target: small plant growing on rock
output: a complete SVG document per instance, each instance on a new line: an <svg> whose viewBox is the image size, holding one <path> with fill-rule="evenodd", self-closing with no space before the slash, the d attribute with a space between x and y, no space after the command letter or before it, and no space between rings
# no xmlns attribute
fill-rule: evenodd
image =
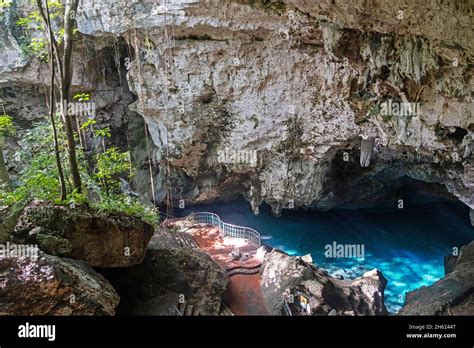
<svg viewBox="0 0 474 348"><path fill-rule="evenodd" d="M4 144L7 137L14 135L15 131L12 120L12 118L4 113L4 115L0 116L0 187L2 186L9 191L10 187L10 181L3 153Z"/></svg>
<svg viewBox="0 0 474 348"><path fill-rule="evenodd" d="M129 152L121 152L115 147L111 147L105 151L96 155L96 171L95 176L103 185L107 196L110 196L111 191L117 191L119 183L118 178L121 174L126 174L131 171L131 167L129 159Z"/></svg>

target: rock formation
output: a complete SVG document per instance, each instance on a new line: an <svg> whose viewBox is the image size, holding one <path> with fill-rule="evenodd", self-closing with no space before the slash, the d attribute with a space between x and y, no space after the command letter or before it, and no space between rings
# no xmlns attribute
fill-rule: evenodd
<svg viewBox="0 0 474 348"><path fill-rule="evenodd" d="M285 298L293 315L387 315L388 312L384 304L384 291L387 281L379 271L375 269L354 280L341 280L331 277L323 270L310 263L305 262L300 258L290 256L279 250L274 249L266 253L263 261L261 274L263 293L272 314L281 315L284 307ZM304 297L303 303L299 298Z"/></svg>
<svg viewBox="0 0 474 348"><path fill-rule="evenodd" d="M446 276L432 285L427 287L422 287L407 294L405 304L398 314L403 315L474 315L474 241L469 244L462 247L456 262L447 272Z"/></svg>
<svg viewBox="0 0 474 348"><path fill-rule="evenodd" d="M362 139L361 144L361 148L360 163L361 167L369 167L373 151L374 145L374 140L375 139L372 138L368 139Z"/></svg>
<svg viewBox="0 0 474 348"><path fill-rule="evenodd" d="M94 267L125 267L141 263L145 256L146 247L153 234L153 227L139 219L120 213L103 213L81 206L72 208L39 201L34 201L25 208L16 225L12 237L12 241L30 244L37 244L44 252L58 256L73 258L84 261Z"/></svg>
<svg viewBox="0 0 474 348"><path fill-rule="evenodd" d="M174 0L170 2L117 0L83 0L77 18L78 36L73 57L74 73L72 93L89 92L97 108L97 127L109 126L112 130L111 144L129 147L137 172L131 189L161 204L170 190L175 206L181 199L190 204L223 199L240 194L248 200L256 214L262 202L269 204L276 215L287 209L357 206L384 201L396 206L388 192L396 192L406 177L429 183L439 183L470 208L470 217L474 226L474 169L473 62L474 50L473 5L468 1L429 2L397 0L389 1L235 0ZM64 207L33 205L21 218L11 238L17 242L36 243L47 253L77 259L98 267L127 267L135 264L143 286L142 307L135 308L138 313L162 313L156 302L164 292L172 301L183 291L201 313L216 313L226 276L202 252L160 247L144 251L153 231L136 220ZM377 271L350 282L334 279L310 264L272 250L263 271L269 305L275 313L281 310L283 290L307 295L311 314L387 314L383 302L384 279ZM14 0L0 20L0 102L21 131L48 113L44 102L49 73L49 65L25 53L26 41L14 21L33 9L29 0ZM409 294L403 313L465 313L472 300L472 264L461 257L442 281ZM5 152L13 179L22 171L17 149L25 145L18 139L8 144ZM0 221L0 239L5 241L12 229L12 220ZM70 313L50 301L38 313ZM113 301L94 308L110 315ZM87 140L91 152L101 145L91 135ZM67 269L65 262L48 255L47 260ZM144 136L145 123L151 136L150 149ZM422 298L437 300L429 307ZM77 313L90 313L93 309L79 309ZM222 153L234 155L222 161ZM202 296L210 298L204 303L199 302ZM170 272L179 277L175 284Z"/></svg>
<svg viewBox="0 0 474 348"><path fill-rule="evenodd" d="M0 315L114 315L115 309L119 302L119 298L113 287L100 275L84 262L40 253L39 258L27 257L0 257L0 264Z"/></svg>
<svg viewBox="0 0 474 348"><path fill-rule="evenodd" d="M191 203L220 199L236 194L244 194L256 214L262 201L270 204L277 215L284 208L329 208L352 203L347 196L366 201L376 197L381 187L398 185L401 177L440 183L467 205L474 209L473 113L473 51L472 5L465 2L438 2L434 5L419 1L363 2L284 0L259 1L249 0L227 0L218 2L181 0L163 4L150 0L138 2L85 0L77 17L79 32L83 34L77 44L73 90L90 92L97 107L99 122L108 123L121 135L114 136L116 142L129 141L138 170L134 190L151 195L146 158L151 154L157 202L161 202L170 187L176 204L179 198ZM16 119L26 125L33 116L38 117L38 93L45 84L47 66L34 60L29 62L21 54L18 35L11 24L16 15L23 13L30 6L26 0L19 0L2 24L7 32L0 45L9 51L2 63L0 78L5 106ZM378 139L368 167L359 168L360 136ZM227 148L237 153L256 152L257 163L235 163L219 160L219 152ZM139 125L142 117L148 125L154 147L148 152ZM342 173L345 187L337 189ZM161 168L170 165L170 178Z"/></svg>
<svg viewBox="0 0 474 348"><path fill-rule="evenodd" d="M123 299L122 313L138 315L177 315L173 308L181 310L181 314L190 315L218 315L221 308L222 295L227 288L228 278L224 270L212 260L210 256L200 250L180 247L167 228L159 227L149 244L144 262L139 265L124 269L108 269L103 271L105 275L117 289Z"/></svg>
<svg viewBox="0 0 474 348"><path fill-rule="evenodd" d="M0 243L5 243L10 237L13 231L18 219L22 209L16 205L11 206L13 207L8 207L4 209L0 209L0 217L1 215L0 224Z"/></svg>

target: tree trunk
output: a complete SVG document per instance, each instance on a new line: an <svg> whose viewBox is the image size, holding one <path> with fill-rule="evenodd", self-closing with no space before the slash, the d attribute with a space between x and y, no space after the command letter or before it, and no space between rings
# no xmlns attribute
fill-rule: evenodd
<svg viewBox="0 0 474 348"><path fill-rule="evenodd" d="M9 192L11 189L10 180L3 153L3 141L0 140L0 185Z"/></svg>
<svg viewBox="0 0 474 348"><path fill-rule="evenodd" d="M67 195L65 178L60 156L58 134L54 117L55 109L54 95L55 75L55 61L58 65L58 70L61 77L62 75L61 62L59 60L57 45L51 26L50 16L48 0L45 0L45 11L44 9L42 0L36 0L38 10L46 28L49 46L51 77L49 108L49 115L53 133L53 141L55 158L59 181L60 183L60 199L65 200Z"/></svg>
<svg viewBox="0 0 474 348"><path fill-rule="evenodd" d="M48 0L46 0L46 12L47 26L49 38L50 46L50 64L51 74L50 97L50 122L52 127L53 133L53 141L55 157L56 164L60 186L60 199L65 200L67 195L64 174L61 162L58 139L58 135L54 116L55 110L54 92L55 76L55 65L53 41L54 37L51 26L49 9L48 4Z"/></svg>
<svg viewBox="0 0 474 348"><path fill-rule="evenodd" d="M64 48L62 65L63 71L60 91L61 99L61 114L65 125L68 147L68 154L72 179L74 188L79 194L82 190L82 187L80 173L78 167L76 152L76 146L74 138L74 134L71 117L65 108L70 100L70 90L73 72L72 64L71 63L73 42L72 38L76 11L78 6L78 0L68 0L66 4L64 19Z"/></svg>
<svg viewBox="0 0 474 348"><path fill-rule="evenodd" d="M65 108L65 106L68 104L63 102L61 105L61 113L62 117L65 127L66 132L68 156L69 160L71 175L74 189L79 193L81 192L81 180L77 162L76 150L76 146L74 138L74 134L71 117ZM69 100L69 93L63 86L60 92L61 100L68 102Z"/></svg>

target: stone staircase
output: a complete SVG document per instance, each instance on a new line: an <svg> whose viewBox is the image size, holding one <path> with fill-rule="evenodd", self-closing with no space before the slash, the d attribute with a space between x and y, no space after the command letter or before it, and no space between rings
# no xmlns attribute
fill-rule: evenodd
<svg viewBox="0 0 474 348"><path fill-rule="evenodd" d="M177 243L180 246L184 248L192 248L196 249L200 248L198 246L192 237L192 236L184 232L173 232L172 235L174 239Z"/></svg>
<svg viewBox="0 0 474 348"><path fill-rule="evenodd" d="M259 264L254 266L248 267L237 266L227 269L226 270L226 271L229 277L233 275L240 274L249 275L259 273L261 269L261 264Z"/></svg>

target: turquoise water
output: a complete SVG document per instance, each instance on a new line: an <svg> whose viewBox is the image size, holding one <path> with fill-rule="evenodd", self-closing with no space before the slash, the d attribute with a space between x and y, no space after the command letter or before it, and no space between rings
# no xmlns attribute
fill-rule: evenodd
<svg viewBox="0 0 474 348"><path fill-rule="evenodd" d="M291 255L302 255L310 253L314 263L334 275L338 274L347 279L354 278L374 268L380 269L389 282L385 291L385 302L389 312L397 312L404 303L405 292L431 284L444 276L444 256L451 253L453 247L459 247L474 239L474 229L469 222L468 208L459 202L437 202L419 205L405 204L404 209L393 209L383 208L352 210L336 209L327 212L315 211L284 211L281 217L273 217L268 206L262 206L258 216L253 215L249 204L242 200L196 206L180 211L179 216L193 211L207 211L217 213L224 222L252 227L261 233L263 243L282 250ZM364 258L325 258L325 245L334 243L341 244L363 244L365 253Z"/></svg>

